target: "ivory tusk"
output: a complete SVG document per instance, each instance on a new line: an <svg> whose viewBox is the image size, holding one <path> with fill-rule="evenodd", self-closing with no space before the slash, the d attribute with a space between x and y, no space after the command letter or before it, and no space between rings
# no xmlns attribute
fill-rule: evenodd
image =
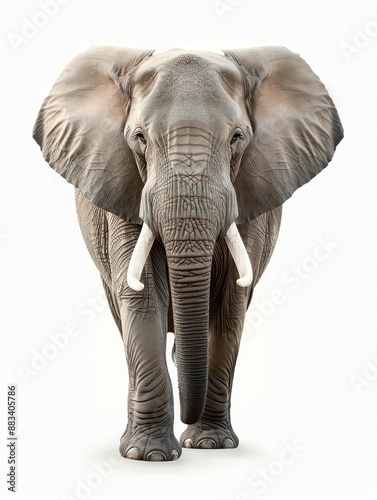
<svg viewBox="0 0 377 500"><path fill-rule="evenodd" d="M140 277L152 246L155 239L150 229L146 223L143 223L142 229L132 255L129 265L127 275L127 282L130 288L136 291L140 291L144 289L144 284L140 282Z"/></svg>
<svg viewBox="0 0 377 500"><path fill-rule="evenodd" d="M241 287L245 287L249 286L252 282L253 278L253 272L250 260L247 252L238 230L236 224L232 223L227 232L225 236L225 240L228 246L230 252L235 262L240 277L237 281L237 285Z"/></svg>

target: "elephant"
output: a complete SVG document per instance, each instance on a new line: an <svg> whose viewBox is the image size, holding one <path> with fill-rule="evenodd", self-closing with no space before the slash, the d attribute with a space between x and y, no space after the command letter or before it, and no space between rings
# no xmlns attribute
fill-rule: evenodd
<svg viewBox="0 0 377 500"><path fill-rule="evenodd" d="M112 315L121 334L128 368L128 421L120 442L120 454L126 458L150 461L170 461L180 458L183 448L236 448L240 442L231 424L230 412L232 384L245 318L254 290L268 263L278 238L283 203L327 166L343 136L343 128L336 108L324 85L303 59L285 47L273 46L225 50L221 53L175 49L162 52L131 48L94 46L74 58L58 78L42 105L34 125L33 136L48 164L74 187L79 224L86 246L100 274ZM187 427L178 441L174 434L173 389L166 362L167 332L174 333L173 356L177 370L181 420Z"/></svg>

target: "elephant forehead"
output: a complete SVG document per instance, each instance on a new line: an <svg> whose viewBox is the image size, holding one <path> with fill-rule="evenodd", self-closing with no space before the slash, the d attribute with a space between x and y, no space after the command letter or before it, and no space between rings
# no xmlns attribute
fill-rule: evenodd
<svg viewBox="0 0 377 500"><path fill-rule="evenodd" d="M137 70L134 76L135 92L144 98L153 90L161 97L166 97L170 95L196 93L200 92L200 96L209 94L214 98L224 98L224 91L231 97L238 95L243 88L243 82L241 73L234 63L223 56L213 53L192 52L173 50L147 59Z"/></svg>
<svg viewBox="0 0 377 500"><path fill-rule="evenodd" d="M240 110L243 100L243 85L240 72L233 63L227 61L224 56L214 54L214 58L205 56L200 53L177 52L173 51L173 54L156 56L155 62L152 57L136 71L134 82L134 109L138 107L137 114L144 123L156 123L156 117L160 124L171 123L179 120L183 125L194 122L198 125L223 122L225 126L233 126L234 122L241 119Z"/></svg>

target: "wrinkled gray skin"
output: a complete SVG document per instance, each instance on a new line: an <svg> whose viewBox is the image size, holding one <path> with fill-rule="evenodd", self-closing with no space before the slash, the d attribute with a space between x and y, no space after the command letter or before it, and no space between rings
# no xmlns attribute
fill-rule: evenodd
<svg viewBox="0 0 377 500"><path fill-rule="evenodd" d="M322 83L299 56L279 47L230 51L223 55L175 50L152 56L152 52L97 46L74 59L60 77L43 104L34 129L34 136L51 166L76 187L76 199L79 221L87 247L101 275L112 313L122 335L129 372L128 424L121 439L120 452L126 458L156 461L178 459L183 447L204 448L235 448L239 443L230 421L230 405L233 377L245 316L253 291L271 256L279 230L282 203L328 164L342 135L342 128L336 110ZM166 333L174 330L182 421L189 425L178 442L173 433L173 406L172 389L166 363ZM249 286L237 286L239 272L224 239L233 221L237 226L252 265L253 281ZM128 267L143 224L155 238L152 248L141 261L142 274L133 278L143 283L144 289L134 290L127 280Z"/></svg>

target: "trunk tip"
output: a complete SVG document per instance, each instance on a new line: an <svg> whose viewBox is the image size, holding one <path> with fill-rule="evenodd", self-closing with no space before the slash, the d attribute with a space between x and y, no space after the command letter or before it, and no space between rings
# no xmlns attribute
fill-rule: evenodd
<svg viewBox="0 0 377 500"><path fill-rule="evenodd" d="M189 425L194 424L201 418L203 411L204 410L198 411L193 411L187 410L185 411L181 409L181 421L185 424Z"/></svg>

